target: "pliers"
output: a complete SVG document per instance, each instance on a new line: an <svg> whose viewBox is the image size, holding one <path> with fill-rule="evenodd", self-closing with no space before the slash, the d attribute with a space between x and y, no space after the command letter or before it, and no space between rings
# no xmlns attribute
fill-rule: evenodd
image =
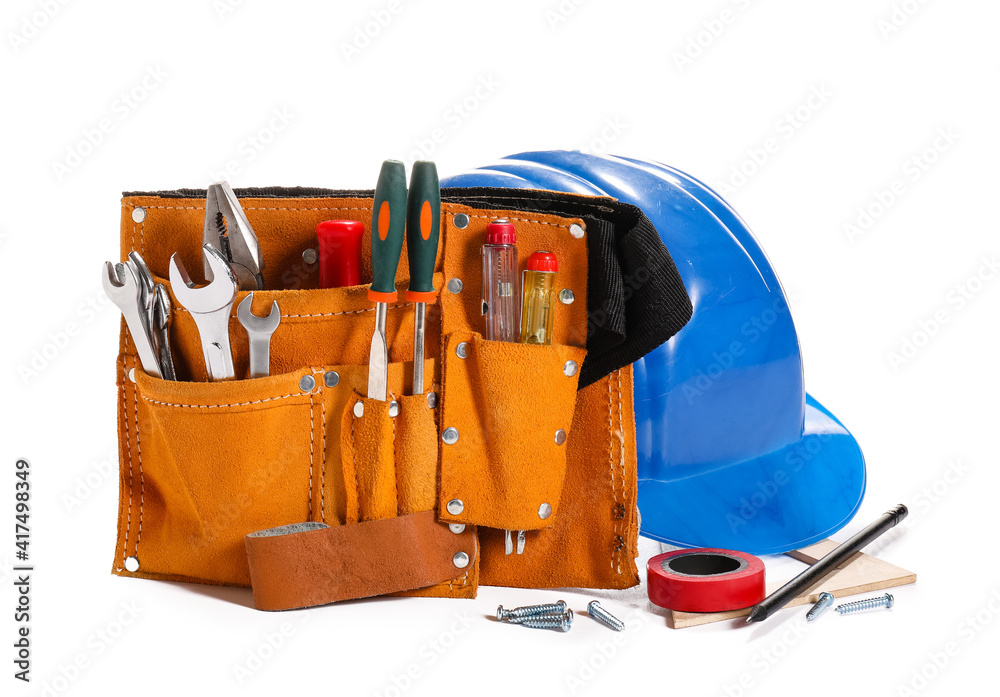
<svg viewBox="0 0 1000 697"><path fill-rule="evenodd" d="M264 290L263 274L264 262L258 240L230 184L223 181L211 184L207 190L203 239L203 245L209 245L219 251L228 262L238 282L240 290ZM213 280L213 272L209 262L209 257L205 255L204 268L206 282Z"/></svg>

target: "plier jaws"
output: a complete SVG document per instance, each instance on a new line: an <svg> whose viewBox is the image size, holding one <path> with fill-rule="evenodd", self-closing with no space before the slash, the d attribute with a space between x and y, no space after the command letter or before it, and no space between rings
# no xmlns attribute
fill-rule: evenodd
<svg viewBox="0 0 1000 697"><path fill-rule="evenodd" d="M203 238L203 244L217 249L227 259L238 282L240 290L264 290L263 272L264 264L259 242L230 184L226 181L212 183L207 189ZM204 270L205 277L208 282L213 281L213 272L205 257Z"/></svg>

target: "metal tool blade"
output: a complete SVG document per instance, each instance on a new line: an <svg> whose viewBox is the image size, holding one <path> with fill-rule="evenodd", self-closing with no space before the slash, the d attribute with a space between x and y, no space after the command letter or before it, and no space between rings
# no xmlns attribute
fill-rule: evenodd
<svg viewBox="0 0 1000 697"><path fill-rule="evenodd" d="M426 303L421 303L417 302L415 306L414 335L414 357L413 380L413 394L418 395L424 393L424 367L425 345Z"/></svg>
<svg viewBox="0 0 1000 697"><path fill-rule="evenodd" d="M387 307L387 303L376 303L376 326L372 336L369 363L368 398L386 401L387 397L387 369L388 361L385 331Z"/></svg>

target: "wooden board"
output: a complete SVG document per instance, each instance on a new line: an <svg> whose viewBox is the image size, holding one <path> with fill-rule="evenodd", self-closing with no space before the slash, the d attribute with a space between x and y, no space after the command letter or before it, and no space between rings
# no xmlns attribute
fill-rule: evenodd
<svg viewBox="0 0 1000 697"><path fill-rule="evenodd" d="M916 582L916 574L867 554L859 552L840 565L837 569L800 595L790 601L785 607L790 607L816 603L820 592L828 592L837 597L861 594ZM667 610L670 627L683 628L744 617L750 613L750 607L738 610L715 613L695 613ZM791 551L785 554L807 564L813 564L838 546L837 542L827 539L805 548ZM767 582L766 587L767 595L778 589L790 579L777 582Z"/></svg>

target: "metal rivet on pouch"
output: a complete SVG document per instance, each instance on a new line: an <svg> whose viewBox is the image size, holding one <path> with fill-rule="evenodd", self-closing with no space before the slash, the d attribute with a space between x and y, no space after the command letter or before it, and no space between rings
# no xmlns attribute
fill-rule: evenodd
<svg viewBox="0 0 1000 697"><path fill-rule="evenodd" d="M306 248L302 253L302 259L304 263L308 265L312 265L316 263L318 259L318 254L317 250L310 248Z"/></svg>
<svg viewBox="0 0 1000 697"><path fill-rule="evenodd" d="M454 216L453 221L456 228L461 229L465 229L469 224L469 216L463 213L459 213Z"/></svg>
<svg viewBox="0 0 1000 697"><path fill-rule="evenodd" d="M464 552L459 552L454 555L453 560L454 566L460 569L464 568L469 565L470 560L468 554Z"/></svg>
<svg viewBox="0 0 1000 697"><path fill-rule="evenodd" d="M585 232L584 228L578 224L571 224L569 230L569 231L573 238L579 239L584 236Z"/></svg>
<svg viewBox="0 0 1000 697"><path fill-rule="evenodd" d="M399 405L397 401L394 400L389 403L388 413L391 418L395 418L399 412Z"/></svg>
<svg viewBox="0 0 1000 697"><path fill-rule="evenodd" d="M315 388L316 384L315 378L311 375L306 375L301 378L299 384L300 390L307 392L311 392Z"/></svg>
<svg viewBox="0 0 1000 697"><path fill-rule="evenodd" d="M456 353L458 357L464 359L467 357L469 344L466 342L460 342L456 347Z"/></svg>
<svg viewBox="0 0 1000 697"><path fill-rule="evenodd" d="M555 442L557 445L561 445L565 443L566 439L566 432L562 429L558 429L555 434Z"/></svg>
<svg viewBox="0 0 1000 697"><path fill-rule="evenodd" d="M450 531L455 534L460 534L464 532L466 528L465 524L455 523L451 523L449 526Z"/></svg>
<svg viewBox="0 0 1000 697"><path fill-rule="evenodd" d="M438 401L438 397L437 393L433 392L429 392L427 395L427 401L429 408L436 408Z"/></svg>
<svg viewBox="0 0 1000 697"><path fill-rule="evenodd" d="M543 520L548 518L552 514L552 509L551 505L547 503L544 503L539 506L538 513L539 518Z"/></svg>
<svg viewBox="0 0 1000 697"><path fill-rule="evenodd" d="M146 209L142 207L136 207L132 209L131 217L135 223L142 223L146 216Z"/></svg>
<svg viewBox="0 0 1000 697"><path fill-rule="evenodd" d="M128 370L128 378L133 384L136 382L135 373L135 369L134 367Z"/></svg>
<svg viewBox="0 0 1000 697"><path fill-rule="evenodd" d="M139 570L140 566L139 559L135 556L131 556L125 559L124 567L127 571L131 573L135 573Z"/></svg>
<svg viewBox="0 0 1000 697"><path fill-rule="evenodd" d="M567 360L564 365L564 375L571 377L576 374L578 366L576 362L572 360Z"/></svg>
<svg viewBox="0 0 1000 697"><path fill-rule="evenodd" d="M324 384L328 387L335 387L339 382L340 378L339 374L335 371L329 371L324 374Z"/></svg>
<svg viewBox="0 0 1000 697"><path fill-rule="evenodd" d="M558 297L561 303L567 305L572 304L575 299L575 294L571 289L565 288L559 291Z"/></svg>
<svg viewBox="0 0 1000 697"><path fill-rule="evenodd" d="M458 430L453 427L448 427L443 431L442 435L442 439L444 443L449 445L453 444L457 442L459 438L459 434Z"/></svg>
<svg viewBox="0 0 1000 697"><path fill-rule="evenodd" d="M463 288L463 282L458 278L453 278L448 281L447 287L449 291L453 294L457 294L461 292Z"/></svg>
<svg viewBox="0 0 1000 697"><path fill-rule="evenodd" d="M363 402L359 401L354 404L353 411L354 415L359 418L363 416L364 412L364 406Z"/></svg>
<svg viewBox="0 0 1000 697"><path fill-rule="evenodd" d="M464 510L464 503L459 499L452 499L447 503L446 507L449 514L454 515L460 515Z"/></svg>

